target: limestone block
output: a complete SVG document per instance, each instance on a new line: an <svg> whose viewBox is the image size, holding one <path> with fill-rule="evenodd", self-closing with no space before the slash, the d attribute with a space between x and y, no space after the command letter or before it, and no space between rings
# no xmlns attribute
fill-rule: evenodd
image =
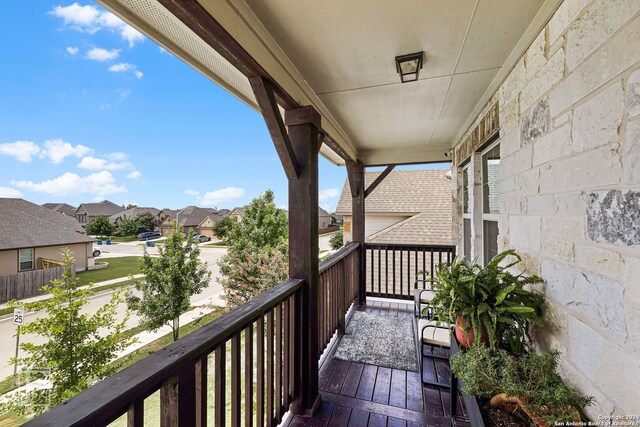
<svg viewBox="0 0 640 427"><path fill-rule="evenodd" d="M521 186L522 194L527 195L535 195L539 193L539 186L540 180L539 176L540 170L537 168L529 170L522 173L522 184Z"/></svg>
<svg viewBox="0 0 640 427"><path fill-rule="evenodd" d="M571 122L572 118L572 111L569 111L563 114L562 114L554 119L554 129L560 128L562 126L566 124Z"/></svg>
<svg viewBox="0 0 640 427"><path fill-rule="evenodd" d="M568 192L555 194L558 212L560 213L574 215L581 214L585 214L586 212L587 197L585 193L581 191Z"/></svg>
<svg viewBox="0 0 640 427"><path fill-rule="evenodd" d="M527 81L531 80L540 69L546 64L547 60L545 56L546 42L546 31L544 27L528 49L525 55L525 68L526 70L525 77Z"/></svg>
<svg viewBox="0 0 640 427"><path fill-rule="evenodd" d="M541 216L523 215L511 215L509 223L510 235L510 242L515 248L533 251L539 251L541 246Z"/></svg>
<svg viewBox="0 0 640 427"><path fill-rule="evenodd" d="M500 106L507 104L522 91L527 81L525 77L526 74L524 56L518 62L505 80L500 89Z"/></svg>
<svg viewBox="0 0 640 427"><path fill-rule="evenodd" d="M520 128L516 128L508 132L504 131L506 132L500 141L500 155L502 159L508 157L514 153L521 147L520 138Z"/></svg>
<svg viewBox="0 0 640 427"><path fill-rule="evenodd" d="M549 237L543 237L542 244L542 248L545 255L553 258L571 262L574 260L574 242L572 241L560 239Z"/></svg>
<svg viewBox="0 0 640 427"><path fill-rule="evenodd" d="M543 216L542 225L542 232L544 236L546 236L576 240L584 240L586 235L586 220L584 215L562 215L560 216Z"/></svg>
<svg viewBox="0 0 640 427"><path fill-rule="evenodd" d="M610 39L596 52L579 65L549 93L549 103L552 116L554 117L562 113L578 101L625 70L632 66L640 60L640 49L633 48L640 45L640 19L634 19ZM604 4L608 2L598 2Z"/></svg>
<svg viewBox="0 0 640 427"><path fill-rule="evenodd" d="M626 346L631 349L635 353L640 355L640 308L632 307L628 305L625 308L625 313L627 329L627 338L625 342Z"/></svg>
<svg viewBox="0 0 640 427"><path fill-rule="evenodd" d="M623 174L622 183L632 185L637 185L640 181L640 118L627 123L626 128L626 135L622 151Z"/></svg>
<svg viewBox="0 0 640 427"><path fill-rule="evenodd" d="M557 205L554 194L547 194L549 195L533 196L527 197L528 213L533 214L540 215L557 214Z"/></svg>
<svg viewBox="0 0 640 427"><path fill-rule="evenodd" d="M631 307L640 308L640 258L628 256L625 259L624 286L624 297L626 305Z"/></svg>
<svg viewBox="0 0 640 427"><path fill-rule="evenodd" d="M585 243L576 242L575 247L575 258L578 265L596 272L601 275L607 276L619 280L623 278L625 265L624 261L619 252Z"/></svg>
<svg viewBox="0 0 640 427"><path fill-rule="evenodd" d="M586 395L594 396L596 400L592 406L585 408L586 415L592 420L597 420L598 416L615 415L615 405L598 389L594 385L590 380L573 365L569 359L562 357L560 358L559 372L565 383Z"/></svg>
<svg viewBox="0 0 640 427"><path fill-rule="evenodd" d="M608 185L618 184L622 175L622 166L617 143L584 153L568 157L548 163L541 170L540 192L543 193L568 191Z"/></svg>
<svg viewBox="0 0 640 427"><path fill-rule="evenodd" d="M534 143L533 150L533 165L535 166L543 164L553 160L561 158L571 154L572 150L571 143L571 124L568 123L563 126L545 135Z"/></svg>
<svg viewBox="0 0 640 427"><path fill-rule="evenodd" d="M546 134L549 130L551 126L551 120L548 99L543 99L535 105L531 111L530 111L523 117L521 129L521 138L522 144L528 144Z"/></svg>
<svg viewBox="0 0 640 427"><path fill-rule="evenodd" d="M519 98L515 97L509 102L504 104L500 104L500 121L501 129L506 133L517 127L519 123L520 114L519 107Z"/></svg>
<svg viewBox="0 0 640 427"><path fill-rule="evenodd" d="M617 82L602 92L576 108L573 115L572 136L572 144L574 151L579 152L587 151L619 140L618 129L622 121L624 110L624 98L621 82Z"/></svg>
<svg viewBox="0 0 640 427"><path fill-rule="evenodd" d="M531 169L532 145L523 146L523 147L510 156L500 160L500 176L505 177Z"/></svg>
<svg viewBox="0 0 640 427"><path fill-rule="evenodd" d="M521 201L523 197L520 192L515 191L507 193L505 192L501 193L500 202L500 211L503 213L512 214L516 214L521 213Z"/></svg>
<svg viewBox="0 0 640 427"><path fill-rule="evenodd" d="M609 0L607 1L597 1L593 3L587 9L583 16L575 23L567 35L566 56L566 63L569 70L573 70L577 64L594 51L619 29L640 10L640 0Z"/></svg>
<svg viewBox="0 0 640 427"><path fill-rule="evenodd" d="M521 188L521 175L512 175L501 179L500 187L501 189L501 193L506 193L522 189Z"/></svg>
<svg viewBox="0 0 640 427"><path fill-rule="evenodd" d="M624 349L620 345L610 344L605 347L603 358L604 362L598 376L596 378L596 385L599 385L602 390L605 390L608 396L616 404L616 414L623 415L636 414L640 413L640 400L638 397L638 384L634 379L640 378L640 356Z"/></svg>
<svg viewBox="0 0 640 427"><path fill-rule="evenodd" d="M595 379L603 363L603 354L608 343L601 335L589 326L572 316L568 316L569 341L568 346L568 355L574 365L578 367L588 378Z"/></svg>
<svg viewBox="0 0 640 427"><path fill-rule="evenodd" d="M558 82L564 77L564 49L559 49L543 68L542 67L534 77L530 80L522 91L520 99L520 111L527 111L531 106L541 98Z"/></svg>
<svg viewBox="0 0 640 427"><path fill-rule="evenodd" d="M640 247L640 191L632 190L611 190L609 191L593 192L589 194L587 210L587 217L588 235L591 240L598 242L608 243L621 246Z"/></svg>
<svg viewBox="0 0 640 427"><path fill-rule="evenodd" d="M549 43L550 45L554 44L557 40L575 20L590 0L565 0L558 8L549 22L548 28L549 30Z"/></svg>
<svg viewBox="0 0 640 427"><path fill-rule="evenodd" d="M627 82L626 97L626 113L628 117L632 118L640 115L640 70L636 70L629 78Z"/></svg>

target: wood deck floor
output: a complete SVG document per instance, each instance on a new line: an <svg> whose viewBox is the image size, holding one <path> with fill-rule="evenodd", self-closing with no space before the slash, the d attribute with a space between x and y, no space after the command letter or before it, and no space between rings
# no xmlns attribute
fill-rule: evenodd
<svg viewBox="0 0 640 427"><path fill-rule="evenodd" d="M320 368L320 386L322 402L318 411L314 417L310 418L295 416L288 419L284 424L291 427L312 426L367 426L410 427L423 426L446 427L450 426L449 406L450 396L448 389L423 385L420 380L420 373L341 360L333 357L336 344ZM413 317L413 305L405 302L392 302L385 300L368 299L365 311L382 314ZM449 384L449 369L447 361L441 360L434 363L432 358L423 358L425 378ZM459 405L458 414L464 414L464 408L459 397ZM466 425L457 420L456 425Z"/></svg>

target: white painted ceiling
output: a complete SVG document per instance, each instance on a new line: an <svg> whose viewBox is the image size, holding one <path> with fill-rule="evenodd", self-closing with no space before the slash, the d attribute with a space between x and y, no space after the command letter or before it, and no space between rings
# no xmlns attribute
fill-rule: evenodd
<svg viewBox="0 0 640 427"><path fill-rule="evenodd" d="M314 105L322 115L323 125L347 152L369 164L404 163L449 160L443 155L460 137L561 1L556 0L253 0L198 0L217 21L300 103ZM156 15L169 13L154 0L101 0L106 6L236 95L256 108L245 80L228 78L228 65L224 73L194 58L204 47L176 47L176 36L148 17L141 16L151 7ZM418 82L401 84L395 65L395 56L418 51L425 51L425 61ZM325 150L325 155L339 162ZM135 6L144 2L144 9Z"/></svg>

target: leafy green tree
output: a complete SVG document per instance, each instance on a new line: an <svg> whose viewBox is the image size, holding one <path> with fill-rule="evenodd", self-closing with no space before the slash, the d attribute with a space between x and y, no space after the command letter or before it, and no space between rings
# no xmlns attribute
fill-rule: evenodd
<svg viewBox="0 0 640 427"><path fill-rule="evenodd" d="M236 218L229 216L224 217L213 225L213 231L216 236L223 241L227 241L231 232L231 230L238 222Z"/></svg>
<svg viewBox="0 0 640 427"><path fill-rule="evenodd" d="M120 236L133 236L137 234L139 227L138 223L136 219L132 217L123 216L119 219L117 224L116 231Z"/></svg>
<svg viewBox="0 0 640 427"><path fill-rule="evenodd" d="M110 236L114 230L114 226L109 222L108 217L103 215L92 218L86 226L85 230L88 235L103 236Z"/></svg>
<svg viewBox="0 0 640 427"><path fill-rule="evenodd" d="M343 245L343 233L341 231L334 233L331 237L329 243L332 249L335 250L340 249Z"/></svg>
<svg viewBox="0 0 640 427"><path fill-rule="evenodd" d="M235 306L242 304L252 297L261 293L286 279L288 272L288 249L287 245L288 233L288 220L285 212L275 207L273 192L268 190L259 197L253 200L249 206L245 208L241 221L235 224L230 230L228 237L229 245L227 253L218 262L222 276L219 280L224 289L224 297L228 304Z"/></svg>
<svg viewBox="0 0 640 427"><path fill-rule="evenodd" d="M142 325L148 330L155 331L166 324L171 325L174 341L179 338L179 316L190 307L190 297L201 292L209 283L211 275L206 266L198 258L200 251L196 243L191 239L192 233L184 237L175 223L173 232L166 240L165 244L158 247L160 257L152 258L146 253L140 262L141 270L145 277L134 281L135 290L141 292L141 296L130 293L127 297L129 308L136 312L143 320Z"/></svg>
<svg viewBox="0 0 640 427"><path fill-rule="evenodd" d="M145 232L154 230L156 226L156 217L150 212L146 212L139 214L135 218L138 226L137 233Z"/></svg>
<svg viewBox="0 0 640 427"><path fill-rule="evenodd" d="M125 208L125 209L129 209L139 207L135 204L128 204Z"/></svg>
<svg viewBox="0 0 640 427"><path fill-rule="evenodd" d="M48 285L43 286L42 290L52 296L48 299L32 303L10 302L12 306L24 305L26 311L41 312L46 313L28 322L21 327L21 334L35 334L41 339L24 342L20 345L26 356L11 360L13 364L17 364L32 379L45 378L51 381L52 387L48 390L36 390L21 394L8 403L9 408L24 413L32 410L39 413L46 409L46 404L57 405L91 386L94 381L99 380L114 373L121 367L117 363L112 363L118 353L134 341L130 338L124 338L122 334L129 314L121 319L116 308L124 301L119 291L112 294L111 300L92 314L84 312L92 291L93 284L81 289L73 270L73 259L69 250L65 248L63 252L64 273L60 279L54 280ZM29 409L22 404L27 397L35 406Z"/></svg>

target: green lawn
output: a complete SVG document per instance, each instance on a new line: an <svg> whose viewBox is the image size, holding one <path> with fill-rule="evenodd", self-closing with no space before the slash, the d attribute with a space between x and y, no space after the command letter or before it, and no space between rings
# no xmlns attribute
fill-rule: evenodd
<svg viewBox="0 0 640 427"><path fill-rule="evenodd" d="M221 241L218 242L208 243L200 246L209 247L226 247L229 245L225 242Z"/></svg>
<svg viewBox="0 0 640 427"><path fill-rule="evenodd" d="M106 237L102 236L104 237L98 237L98 240L102 240L103 242L110 239L113 242L130 242L135 241L137 240L137 236L123 236L125 237L120 236Z"/></svg>
<svg viewBox="0 0 640 427"><path fill-rule="evenodd" d="M103 269L86 271L77 273L78 280L81 286L87 285L91 282L95 283L107 280L118 278L127 277L133 274L138 274L140 271L138 262L141 257L130 257L108 258L104 260L109 263L109 266Z"/></svg>

